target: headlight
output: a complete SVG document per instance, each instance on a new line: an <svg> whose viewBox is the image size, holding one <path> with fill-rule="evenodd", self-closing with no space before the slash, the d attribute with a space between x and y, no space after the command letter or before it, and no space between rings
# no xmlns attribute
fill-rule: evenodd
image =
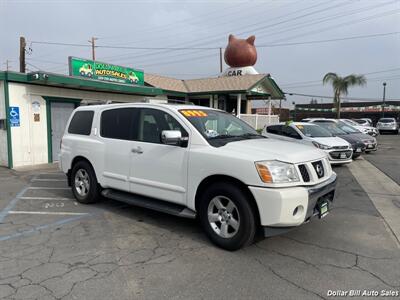
<svg viewBox="0 0 400 300"><path fill-rule="evenodd" d="M363 140L361 141L365 144L372 144L376 141L372 140L368 139L369 140Z"/></svg>
<svg viewBox="0 0 400 300"><path fill-rule="evenodd" d="M332 149L332 147L322 144L321 144L317 142L314 141L312 142L314 146L320 149L324 150L328 150Z"/></svg>
<svg viewBox="0 0 400 300"><path fill-rule="evenodd" d="M289 163L279 162L281 161L262 161L258 162L255 162L255 166L262 181L266 183L280 183L295 182L299 181L299 177L296 170L294 165Z"/></svg>

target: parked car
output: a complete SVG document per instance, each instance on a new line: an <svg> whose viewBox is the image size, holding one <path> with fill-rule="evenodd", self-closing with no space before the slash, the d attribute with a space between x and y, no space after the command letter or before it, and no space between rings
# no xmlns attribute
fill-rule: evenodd
<svg viewBox="0 0 400 300"><path fill-rule="evenodd" d="M362 126L372 126L370 122L366 119L351 119L355 122Z"/></svg>
<svg viewBox="0 0 400 300"><path fill-rule="evenodd" d="M377 129L378 129L380 133L385 132L391 132L395 134L398 134L399 130L399 124L397 123L395 118L380 118L377 123Z"/></svg>
<svg viewBox="0 0 400 300"><path fill-rule="evenodd" d="M263 135L269 137L313 146L322 150L327 153L331 164L341 164L350 163L352 160L353 150L351 144L343 139L342 138L333 136L329 131L315 124L299 122L292 122L287 124L281 124L265 126L263 130Z"/></svg>
<svg viewBox="0 0 400 300"><path fill-rule="evenodd" d="M372 119L368 118L362 118L359 120L364 120L368 122L370 126L373 126L373 122Z"/></svg>
<svg viewBox="0 0 400 300"><path fill-rule="evenodd" d="M367 134L362 133L358 130L352 126L340 120L334 119L326 119L323 118L319 119L313 119L309 122L314 122L320 125L323 123L334 123L340 130L345 132L348 135L341 135L337 134L342 138L347 140L352 143L346 138L350 136L353 139L360 141L364 144L366 153L369 153L373 151L376 151L378 146L376 138L371 136ZM353 152L360 153L358 148Z"/></svg>
<svg viewBox="0 0 400 300"><path fill-rule="evenodd" d="M245 122L226 112L199 106L137 103L77 107L70 118L61 143L60 158L60 167L67 176L74 196L80 203L92 203L97 201L100 195L113 199L187 218L198 218L207 236L218 246L232 251L250 244L259 228L268 236L279 234L304 223L314 216L324 217L329 211L329 205L334 198L336 175L332 170L325 152L308 146L267 138L259 134Z"/></svg>
<svg viewBox="0 0 400 300"><path fill-rule="evenodd" d="M361 125L358 123L350 119L339 119L343 122L355 128L361 132L375 137L376 136L380 133L378 131L375 127L367 125Z"/></svg>

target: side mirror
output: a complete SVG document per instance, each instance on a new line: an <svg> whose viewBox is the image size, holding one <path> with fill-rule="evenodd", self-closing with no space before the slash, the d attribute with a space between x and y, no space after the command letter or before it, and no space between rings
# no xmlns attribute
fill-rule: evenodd
<svg viewBox="0 0 400 300"><path fill-rule="evenodd" d="M161 134L161 140L163 144L177 146L181 145L182 139L182 135L181 131L177 130L163 130Z"/></svg>

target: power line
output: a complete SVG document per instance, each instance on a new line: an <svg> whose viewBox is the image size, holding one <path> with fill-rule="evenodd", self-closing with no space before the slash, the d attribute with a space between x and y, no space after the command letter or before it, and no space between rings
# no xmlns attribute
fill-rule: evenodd
<svg viewBox="0 0 400 300"><path fill-rule="evenodd" d="M319 80L305 81L282 84L281 87L288 87L294 85L303 84L314 83L318 82L322 83L322 81L320 78ZM361 73L361 75L370 75L372 74L385 73L400 70L400 66L399 68L395 68L383 70L376 71L364 73Z"/></svg>
<svg viewBox="0 0 400 300"><path fill-rule="evenodd" d="M374 5L362 8L359 8L351 10L345 11L345 13L342 12L310 20L300 23L295 24L278 31L276 31L269 33L258 35L258 38L267 36L280 35L283 33L292 31L318 24L334 20L336 21L339 18L347 17L353 15L354 15L374 9L381 8L388 5L394 4L397 1L392 1L384 3L379 3L378 5Z"/></svg>
<svg viewBox="0 0 400 300"><path fill-rule="evenodd" d="M303 45L310 44L323 43L339 41L351 40L358 39L362 39L374 37L378 37L391 35L400 34L400 32L391 32L387 33L383 33L367 35L352 36L350 37L340 38L321 40L308 41L302 42L283 43L264 45L257 45L257 48L274 47L288 46L295 45Z"/></svg>
<svg viewBox="0 0 400 300"><path fill-rule="evenodd" d="M299 93L291 92L283 92L287 95L293 96L312 97L328 99L332 99L335 97L323 95L316 95ZM341 97L342 100L364 101L382 101L382 99L380 98L370 98L352 97ZM400 101L400 99L385 99L388 101Z"/></svg>
<svg viewBox="0 0 400 300"><path fill-rule="evenodd" d="M342 24L337 25L337 27L341 27L354 24L357 23L366 21L377 18L383 17L390 14L397 13L397 10L393 10L391 11L387 11L381 14L374 15L369 17L360 19L354 20L350 22L340 23ZM329 26L331 27L326 27L316 32L318 32L325 31L334 28L336 28L336 26ZM147 57L153 54L149 53L151 54L138 55L131 57L133 58L137 58L141 56L145 56ZM309 35L315 33L315 31L311 31L302 35L302 36L307 35ZM196 52L189 54L183 54L186 55L196 54L202 51L196 51ZM293 36L288 39L298 38L299 36L298 34L297 36ZM274 42L278 42L282 40L287 40L287 38L285 39L281 39ZM300 43L297 45L301 45ZM161 53L163 52L159 52L157 53ZM310 42L305 42L308 43Z"/></svg>
<svg viewBox="0 0 400 300"><path fill-rule="evenodd" d="M204 42L201 41L207 41L208 43L217 41L221 39L222 34L226 36L229 32L225 31L222 33L211 36L207 35L207 37L194 40L188 42L182 43L180 44L184 45L195 42L195 43L191 45L194 46L200 45ZM281 15L275 18L270 19L270 21L275 20L281 20L281 18L287 16L295 14L315 7L315 6L322 5L330 2L328 1L329 2L320 3L316 5L312 5L312 6L301 9L294 12L283 15ZM156 52L139 54L139 55L130 56L130 58L148 57L150 56L157 55L170 52L167 50L163 50L165 51L160 51ZM246 27L250 27L254 25L255 24L251 24ZM274 23L272 23L268 25L274 25ZM243 25L239 28L243 29ZM111 58L115 58L116 56L112 57L108 57ZM231 32L234 31L232 28ZM263 21L261 22L264 22L264 18ZM258 24L260 23L255 23Z"/></svg>

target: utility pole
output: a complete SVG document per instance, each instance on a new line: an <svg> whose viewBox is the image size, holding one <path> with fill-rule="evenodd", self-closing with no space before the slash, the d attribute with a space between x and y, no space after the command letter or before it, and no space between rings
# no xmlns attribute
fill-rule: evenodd
<svg viewBox="0 0 400 300"><path fill-rule="evenodd" d="M383 97L382 112L382 118L384 117L385 111L385 100L386 86L386 82L383 82Z"/></svg>
<svg viewBox="0 0 400 300"><path fill-rule="evenodd" d="M219 52L220 56L219 54L220 62L220 72L221 74L223 70L222 55L222 48L219 48Z"/></svg>
<svg viewBox="0 0 400 300"><path fill-rule="evenodd" d="M6 66L6 71L9 71L10 67L9 63L11 62L11 61L7 59L5 63L4 63Z"/></svg>
<svg viewBox="0 0 400 300"><path fill-rule="evenodd" d="M92 52L92 60L95 61L95 41L99 39L95 37L92 37L91 40L87 41L91 44Z"/></svg>
<svg viewBox="0 0 400 300"><path fill-rule="evenodd" d="M26 42L25 38L21 36L20 39L20 58L19 56L20 62L20 68L19 68L21 73L25 73L26 71L26 64L25 60L26 48Z"/></svg>

